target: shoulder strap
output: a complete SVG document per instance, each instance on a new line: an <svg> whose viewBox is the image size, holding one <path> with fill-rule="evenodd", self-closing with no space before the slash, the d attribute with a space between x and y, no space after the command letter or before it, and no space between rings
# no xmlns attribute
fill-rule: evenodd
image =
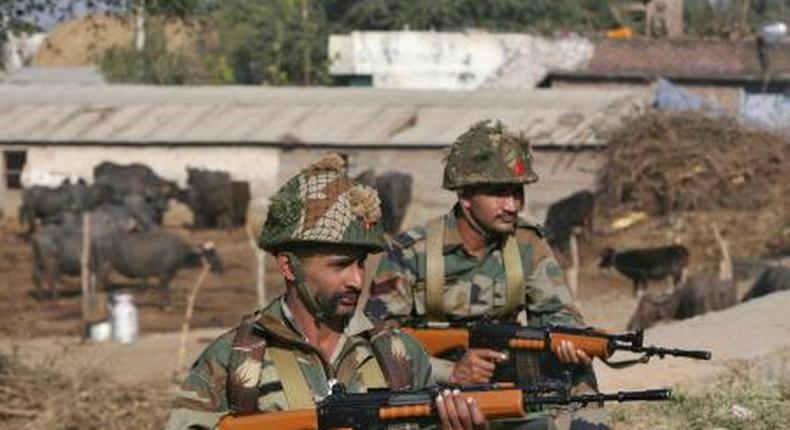
<svg viewBox="0 0 790 430"><path fill-rule="evenodd" d="M362 290L358 302L357 309L366 309L367 302L370 297L372 284L374 280L377 268L384 256L384 252L379 252L374 254L369 254L366 259L364 264L365 270L365 277L363 281Z"/></svg>
<svg viewBox="0 0 790 430"><path fill-rule="evenodd" d="M509 236L503 249L503 257L506 276L506 286L505 303L501 313L504 315L512 315L516 313L523 300L524 278L523 268L517 239L515 234Z"/></svg>
<svg viewBox="0 0 790 430"><path fill-rule="evenodd" d="M380 365L377 357L375 354L374 357L365 362L361 367L360 371L363 383L368 388L387 388L388 384Z"/></svg>
<svg viewBox="0 0 790 430"><path fill-rule="evenodd" d="M444 261L443 253L444 231L444 216L430 220L427 224L426 229L426 277L425 281L426 293L425 306L426 312L426 316L429 321L443 321L445 316L444 311Z"/></svg>
<svg viewBox="0 0 790 430"><path fill-rule="evenodd" d="M299 366L296 355L293 350L289 349L274 347L269 347L269 354L273 362L280 379L289 409L302 409L315 407L315 403L308 384Z"/></svg>
<svg viewBox="0 0 790 430"><path fill-rule="evenodd" d="M227 385L227 394L230 407L236 414L242 415L254 413L257 409L257 402L259 395L258 387L260 380L260 370L266 347L264 339L254 334L255 319L253 315L244 317L233 340L229 365ZM241 373L240 369L250 370Z"/></svg>

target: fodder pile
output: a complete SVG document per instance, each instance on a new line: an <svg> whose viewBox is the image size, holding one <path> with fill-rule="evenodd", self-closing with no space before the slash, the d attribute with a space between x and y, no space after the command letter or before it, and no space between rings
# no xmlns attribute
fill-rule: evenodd
<svg viewBox="0 0 790 430"><path fill-rule="evenodd" d="M663 215L678 211L729 209L740 210L753 210L772 205L784 205L790 181L790 152L784 138L777 134L748 128L731 118L713 118L694 112L670 113L653 111L629 120L611 134L605 153L605 161L598 178L602 193L600 202L610 213L637 210L653 215Z"/></svg>
<svg viewBox="0 0 790 430"><path fill-rule="evenodd" d="M56 371L57 365L53 363L39 367L29 367L12 357L0 355L0 428L35 429L103 430L108 429L161 429L166 419L169 403L169 395L150 387L142 386L124 386L110 381L98 372L89 370L73 376L67 376Z"/></svg>

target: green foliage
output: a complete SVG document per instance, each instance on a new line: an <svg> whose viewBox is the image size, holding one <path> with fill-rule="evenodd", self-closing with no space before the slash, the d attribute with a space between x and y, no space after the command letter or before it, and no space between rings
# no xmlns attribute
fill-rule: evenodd
<svg viewBox="0 0 790 430"><path fill-rule="evenodd" d="M319 7L321 2L302 0L224 0L210 16L219 37L219 49L233 71L236 82L248 84L265 84L274 85L310 83L326 83L328 79L326 56L328 34L324 11Z"/></svg>

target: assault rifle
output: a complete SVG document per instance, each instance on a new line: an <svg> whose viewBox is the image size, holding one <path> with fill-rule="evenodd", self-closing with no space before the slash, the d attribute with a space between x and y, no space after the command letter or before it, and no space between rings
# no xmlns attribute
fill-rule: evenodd
<svg viewBox="0 0 790 430"><path fill-rule="evenodd" d="M341 429L365 430L384 429L389 425L405 422L426 425L438 422L439 418L434 402L443 387L411 391L393 391L385 389L372 389L365 393L349 393L340 384L333 386L332 393L312 409L304 409L239 416L226 416L219 423L219 430L259 430L275 428L279 430L318 430ZM577 404L583 407L590 403L668 400L671 396L670 389L653 389L641 391L621 391L614 393L599 393L570 395L570 384L548 382L525 388L519 388L509 384L490 384L460 387L462 397L472 397L488 420L525 417L525 405L560 405Z"/></svg>
<svg viewBox="0 0 790 430"><path fill-rule="evenodd" d="M689 350L651 346L644 346L644 330L615 334L610 334L591 327L578 328L558 325L550 325L543 327L530 327L512 323L503 323L484 320L479 322L465 324L410 322L403 330L417 339L431 355L440 357L454 350L465 350L469 348L487 348L497 350L548 352L555 353L562 341L571 341L577 348L582 350L591 357L597 357L609 365L615 367L621 367L636 363L646 363L653 355L662 358L669 356L684 357L702 360L709 360L712 352L703 350ZM643 355L638 359L612 363L607 360L619 349Z"/></svg>

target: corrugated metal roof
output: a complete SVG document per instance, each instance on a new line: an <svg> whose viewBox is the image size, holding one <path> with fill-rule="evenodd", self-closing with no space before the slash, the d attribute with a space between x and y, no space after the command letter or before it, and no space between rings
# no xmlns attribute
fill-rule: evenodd
<svg viewBox="0 0 790 430"><path fill-rule="evenodd" d="M500 119L513 130L523 130L537 146L592 146L601 144L601 131L615 125L624 117L642 109L650 101L647 90L587 90L553 89L514 91L493 90L459 91L424 91L357 88L178 87L128 86L0 86L0 142L29 143L204 144L216 143L333 145L396 146L401 145L446 146L474 122L487 118Z"/></svg>

